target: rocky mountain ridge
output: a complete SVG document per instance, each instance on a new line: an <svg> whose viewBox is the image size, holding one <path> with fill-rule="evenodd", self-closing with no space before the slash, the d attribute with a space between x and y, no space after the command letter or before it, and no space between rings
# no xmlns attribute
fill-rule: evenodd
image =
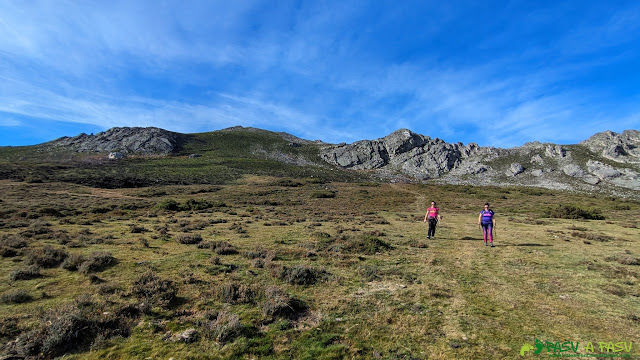
<svg viewBox="0 0 640 360"><path fill-rule="evenodd" d="M357 170L374 170L383 178L392 179L400 175L420 181L430 180L439 183L485 185L519 185L568 190L600 191L625 195L640 190L640 131L628 130L620 134L609 131L596 134L579 144L567 145L534 142L518 147L507 149L479 146L475 144L449 143L414 133L406 129L401 129L379 139L358 141L352 144L326 146L321 153L323 160L340 167Z"/></svg>
<svg viewBox="0 0 640 360"><path fill-rule="evenodd" d="M625 196L640 197L640 131L628 130L619 134L609 131L596 134L579 144L567 145L533 142L517 147L506 149L480 146L476 144L448 143L440 139L418 134L406 129L400 129L380 139L358 141L351 144L332 144L301 139L287 133L274 133L261 129L234 127L221 130L225 132L240 131L263 132L277 135L291 144L292 148L301 144L318 147L319 157L315 159L294 159L296 154L271 153L267 147L254 152L258 156L273 159L286 159L288 164L327 166L356 171L364 171L383 181L429 182L452 184L493 185L499 186L520 185L556 189L601 192ZM181 141L189 141L189 135L176 133L156 128L113 128L95 135L82 134L75 137L66 137L50 142L49 146L70 148L80 152L104 152L117 151L129 154L176 154Z"/></svg>

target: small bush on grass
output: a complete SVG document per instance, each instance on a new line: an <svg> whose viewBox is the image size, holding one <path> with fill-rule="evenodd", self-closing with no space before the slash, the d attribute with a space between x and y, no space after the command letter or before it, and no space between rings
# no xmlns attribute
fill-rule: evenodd
<svg viewBox="0 0 640 360"><path fill-rule="evenodd" d="M335 198L336 194L336 192L334 191L327 191L322 190L318 191L315 191L310 194L310 197L313 198Z"/></svg>
<svg viewBox="0 0 640 360"><path fill-rule="evenodd" d="M130 227L130 232L133 233L142 233L150 231L143 226L140 226L136 224L131 224Z"/></svg>
<svg viewBox="0 0 640 360"><path fill-rule="evenodd" d="M48 245L43 246L45 247L30 250L27 255L27 264L34 264L44 268L48 268L55 267L61 264L68 255L63 249L56 249Z"/></svg>
<svg viewBox="0 0 640 360"><path fill-rule="evenodd" d="M131 292L140 299L146 301L149 305L167 308L177 299L177 288L174 282L158 277L153 271L149 270L136 279L132 285Z"/></svg>
<svg viewBox="0 0 640 360"><path fill-rule="evenodd" d="M210 241L208 242L200 243L197 248L204 249L209 249L213 250L216 254L221 255L232 255L238 253L237 249L231 244L225 241Z"/></svg>
<svg viewBox="0 0 640 360"><path fill-rule="evenodd" d="M545 212L545 217L555 218L570 219L576 219L599 220L604 220L605 218L598 209L584 209L574 205L569 205L559 204L555 208L549 209Z"/></svg>
<svg viewBox="0 0 640 360"><path fill-rule="evenodd" d="M257 294L250 286L245 284L231 283L227 283L220 286L217 292L220 299L224 302L232 304L249 304L254 302Z"/></svg>
<svg viewBox="0 0 640 360"><path fill-rule="evenodd" d="M11 281L22 280L27 280L41 277L42 276L40 272L41 268L37 265L33 265L26 268L21 269L17 269L11 272L10 277Z"/></svg>
<svg viewBox="0 0 640 360"><path fill-rule="evenodd" d="M78 269L79 272L86 275L92 273L99 272L104 270L115 265L118 261L108 252L100 251L93 253L82 263Z"/></svg>
<svg viewBox="0 0 640 360"><path fill-rule="evenodd" d="M43 314L37 326L31 330L22 334L8 349L10 354L28 358L55 358L73 351L88 350L91 345L97 337L109 338L115 336L129 336L133 321L125 317L117 315L110 311L104 312L104 305L94 304L89 298L53 309Z"/></svg>
<svg viewBox="0 0 640 360"><path fill-rule="evenodd" d="M262 312L267 316L278 317L293 318L304 312L306 310L306 306L302 301L294 299L278 287L272 286L265 289L265 297L266 299L262 305Z"/></svg>
<svg viewBox="0 0 640 360"><path fill-rule="evenodd" d="M257 247L256 249L252 251L248 251L243 254L244 257L251 260L256 259L263 259L267 261L270 261L274 259L276 255L274 251L272 250L268 250L261 247Z"/></svg>
<svg viewBox="0 0 640 360"><path fill-rule="evenodd" d="M240 336L243 331L243 327L237 314L230 313L226 310L223 310L218 313L215 321L208 321L204 323L205 332L204 332L206 337L214 340L222 344L229 342Z"/></svg>
<svg viewBox="0 0 640 360"><path fill-rule="evenodd" d="M177 236L177 241L182 244L197 244L201 242L203 240L201 235L197 234L181 234Z"/></svg>
<svg viewBox="0 0 640 360"><path fill-rule="evenodd" d="M571 236L589 240L601 242L608 242L614 239L613 238L613 237L607 235L582 232L575 231L571 233Z"/></svg>
<svg viewBox="0 0 640 360"><path fill-rule="evenodd" d="M19 251L13 248L9 247L0 246L0 256L3 257L14 257L18 255L19 253Z"/></svg>
<svg viewBox="0 0 640 360"><path fill-rule="evenodd" d="M28 244L26 240L22 237L17 235L11 235L7 236L3 236L0 240L0 246L10 248L16 249L20 249L25 248Z"/></svg>
<svg viewBox="0 0 640 360"><path fill-rule="evenodd" d="M71 254L73 255L68 256L63 262L61 266L64 269L71 271L76 271L85 260L84 256L76 254Z"/></svg>
<svg viewBox="0 0 640 360"><path fill-rule="evenodd" d="M278 278L292 285L311 285L321 280L325 280L329 275L323 270L318 270L306 265L296 265L291 267L284 266L279 268L276 275Z"/></svg>
<svg viewBox="0 0 640 360"><path fill-rule="evenodd" d="M25 303L34 299L27 291L20 289L15 290L11 290L0 295L0 302L7 304L14 304Z"/></svg>
<svg viewBox="0 0 640 360"><path fill-rule="evenodd" d="M614 261L620 263L618 264L627 265L640 265L640 258L634 257L630 255L626 254L619 254L605 258L606 261Z"/></svg>

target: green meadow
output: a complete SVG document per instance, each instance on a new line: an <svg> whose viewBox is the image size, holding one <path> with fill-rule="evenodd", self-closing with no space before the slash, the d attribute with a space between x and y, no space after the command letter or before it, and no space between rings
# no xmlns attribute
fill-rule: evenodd
<svg viewBox="0 0 640 360"><path fill-rule="evenodd" d="M99 359L517 359L524 344L578 342L578 354L592 354L584 347L591 341L599 355L598 342L633 342L630 351L610 352L638 357L640 328L640 203L619 198L599 197L536 189L330 181L308 176L273 177L243 174L212 184L159 185L136 188L109 189L55 181L0 180L0 272L0 336L4 354L32 358ZM485 247L477 224L478 212L487 200L496 212L495 248ZM426 239L425 210L431 200L437 201L443 217L434 239ZM548 347L542 355L524 354L529 358L548 357Z"/></svg>

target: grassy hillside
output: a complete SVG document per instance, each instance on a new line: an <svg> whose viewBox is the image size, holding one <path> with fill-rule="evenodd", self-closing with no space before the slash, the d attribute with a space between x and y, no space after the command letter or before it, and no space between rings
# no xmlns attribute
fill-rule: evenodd
<svg viewBox="0 0 640 360"><path fill-rule="evenodd" d="M584 344L602 342L634 342L631 355L639 356L640 314L640 203L612 198L596 199L537 189L329 182L321 183L313 179L239 175L231 182L121 189L106 189L56 182L30 183L0 180L0 270L5 278L0 283L0 339L4 345L3 352L73 359L207 358L328 359L474 359L519 358L522 345L538 341L579 342L579 353L587 355ZM224 159L225 145L203 138L201 147L192 142L181 154L202 153L201 161L230 169L242 169L241 160ZM497 215L496 248L483 247L476 214L485 201L491 201ZM436 199L444 217L434 240L427 241L423 219L426 203ZM176 174L203 170L174 169L173 158L158 158L157 168ZM129 168L147 175L150 169L130 158Z"/></svg>
<svg viewBox="0 0 640 360"><path fill-rule="evenodd" d="M120 160L108 160L106 154L82 153L51 147L46 144L24 147L0 147L0 178L34 183L59 181L106 188L114 188L177 184L223 184L232 182L246 174L257 175L286 176L301 178L305 177L336 181L353 181L367 176L329 167L319 159L317 145L309 143L290 146L290 142L277 133L262 130L238 129L180 136L176 153L170 156L133 156ZM191 154L202 155L195 158L187 158Z"/></svg>

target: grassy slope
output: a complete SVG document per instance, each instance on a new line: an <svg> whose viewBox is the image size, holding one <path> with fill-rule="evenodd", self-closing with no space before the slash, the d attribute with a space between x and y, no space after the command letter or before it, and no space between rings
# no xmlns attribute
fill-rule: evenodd
<svg viewBox="0 0 640 360"><path fill-rule="evenodd" d="M180 302L168 309L157 308L138 319L130 337L104 339L93 352L85 351L67 358L311 358L413 358L452 359L516 358L523 343L538 339L552 341L633 341L638 338L640 270L637 265L624 265L619 258L640 258L640 203L607 198L596 201L608 219L599 222L541 218L542 212L559 204L574 204L586 208L596 205L593 199L544 190L453 186L381 185L362 183L317 183L261 177L244 177L235 183L221 186L197 185L108 190L58 183L31 184L0 181L3 211L0 238L19 233L30 242L27 251L49 244L73 254L89 254L99 249L111 252L119 264L96 274L119 291L105 295L96 294L103 284L92 284L86 275L57 268L43 269L44 278L0 282L0 294L22 288L35 298L31 303L0 305L0 319L15 319L22 330L39 322L38 309L58 307L85 293L93 294L95 302L134 303L132 283L146 268L177 283ZM226 310L239 315L244 328L243 334L224 345L204 338L190 344L162 340L163 334L193 327L206 334L202 324L208 312ZM261 311L265 288L276 285L309 307L293 319L269 316ZM313 285L292 285L274 276L279 267L303 264L328 272L330 276ZM482 247L476 223L478 207L489 199L498 213L496 248ZM238 248L238 255L216 255L210 250L174 241L182 233L201 234L205 241L226 241ZM219 297L221 287L232 282L247 284L260 294L252 304L229 304ZM189 212L161 211L154 205L168 198L182 203L191 198L225 203L225 207ZM431 198L439 202L444 218L434 241L425 241L424 206ZM263 268L257 268L242 254L258 247L273 250L277 257ZM394 247L371 252L365 247L349 250L350 243L374 237ZM0 259L0 271L5 275L25 265L25 255ZM238 267L230 273L212 273L211 257ZM43 220L50 224L46 233L29 237L23 231L40 227ZM58 230L65 230L77 247L61 246ZM57 208L65 217L41 216L44 208ZM149 229L144 233L131 233L132 224ZM335 192L335 198L319 198L314 195ZM159 230L166 225L169 231L168 241Z"/></svg>
<svg viewBox="0 0 640 360"><path fill-rule="evenodd" d="M0 147L0 179L7 179L32 182L53 181L60 181L107 188L135 187L155 185L182 184L223 184L232 182L246 174L321 178L336 181L351 181L364 177L354 173L330 168L319 159L317 146L313 144L303 144L298 147L289 146L289 142L276 133L261 130L243 129L182 135L176 153L171 156L132 156L122 160L110 161L106 158L106 154L90 154L49 148L44 145L21 147ZM279 154L286 157L306 159L309 164L323 164L320 166L312 165L300 166L283 163L269 156L273 154ZM189 154L198 154L203 156L191 159L185 159Z"/></svg>

